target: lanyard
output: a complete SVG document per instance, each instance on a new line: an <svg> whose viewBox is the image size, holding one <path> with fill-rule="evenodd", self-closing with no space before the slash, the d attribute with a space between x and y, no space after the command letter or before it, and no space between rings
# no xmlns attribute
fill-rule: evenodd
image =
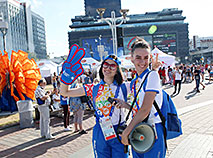
<svg viewBox="0 0 213 158"><path fill-rule="evenodd" d="M136 93L137 95L136 88L136 81L138 80L135 80L133 88L134 90L134 96L136 99L136 101L135 101L138 111L140 109L138 103L137 99L136 96L137 98Z"/></svg>
<svg viewBox="0 0 213 158"><path fill-rule="evenodd" d="M97 116L101 118L104 117L102 113L96 106L94 103L94 107L94 108L96 115ZM117 98L119 94L120 88L120 86L117 86L117 87L114 98ZM109 116L112 116L112 114L114 110L114 106L112 106L110 112ZM96 95L93 100L95 101L93 102L96 103L95 102L97 95ZM99 91L99 88L98 89Z"/></svg>
<svg viewBox="0 0 213 158"><path fill-rule="evenodd" d="M116 90L114 98L117 98L120 90L120 86L118 86ZM111 109L109 116L112 116L112 114L114 111L115 106L112 106Z"/></svg>

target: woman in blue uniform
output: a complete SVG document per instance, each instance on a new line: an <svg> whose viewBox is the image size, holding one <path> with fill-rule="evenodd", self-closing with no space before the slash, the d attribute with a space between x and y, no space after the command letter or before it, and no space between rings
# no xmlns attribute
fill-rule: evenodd
<svg viewBox="0 0 213 158"><path fill-rule="evenodd" d="M121 119L121 125L124 121L124 115L123 108L119 109L111 105L111 104L108 100L109 97L114 98L118 98L122 100L126 100L127 92L128 91L127 86L123 82L121 72L119 67L120 63L119 59L113 55L108 55L102 63L100 68L99 73L101 80L97 85L90 84L86 84L82 87L73 89L68 89L68 85L61 83L61 94L64 96L74 97L87 95L92 97L93 105L95 110L96 116L96 123L93 129L93 139L92 137L94 154L96 158L128 158L128 153L124 153L124 145L118 141L116 132L120 117Z"/></svg>
<svg viewBox="0 0 213 158"><path fill-rule="evenodd" d="M137 124L141 122L148 117L148 122L152 122L152 125L154 125L156 130L156 137L155 142L151 150L145 153L141 154L136 152L137 151L132 150L133 158L164 158L166 154L166 149L164 140L163 127L161 123L161 120L153 104L155 99L160 109L162 105L162 91L160 83L160 79L157 71L151 71L148 76L143 85L143 86L138 94L136 101L133 107L133 118L127 127L123 132L121 136L122 138L122 142L125 146L129 144L128 137L130 133ZM145 77L150 70L148 68L150 60L150 47L148 43L143 39L139 38L132 44L131 55L132 61L136 69L137 73L136 78L132 80L132 87L130 87L131 91L130 96L131 94L131 100L132 102L138 90ZM130 108L129 104L125 103L121 100L117 100L118 104L117 106L125 108ZM156 67L158 66L156 61L155 66Z"/></svg>

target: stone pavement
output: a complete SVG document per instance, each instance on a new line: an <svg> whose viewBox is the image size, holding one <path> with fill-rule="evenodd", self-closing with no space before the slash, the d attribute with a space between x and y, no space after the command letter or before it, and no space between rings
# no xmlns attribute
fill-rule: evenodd
<svg viewBox="0 0 213 158"><path fill-rule="evenodd" d="M55 117L51 118L51 133L57 137L53 140L47 140L40 138L39 134L38 125L34 126L37 128L31 128L21 129L17 126L12 127L0 130L0 157L21 158L27 158L38 157L43 158L47 157L68 158L92 158L93 156L91 144L91 140L92 128L95 122L92 112L86 112L83 124L88 133L84 135L75 134L71 132L63 132L63 119ZM206 89L201 91L201 93L195 93L192 91L195 84L194 82L190 84L183 84L182 86L181 93L173 99L176 105L183 124L183 135L177 138L168 141L168 148L167 157L172 158L213 158L213 98L212 96L213 84L206 85ZM164 87L169 94L173 93L173 88Z"/></svg>
<svg viewBox="0 0 213 158"><path fill-rule="evenodd" d="M91 136L92 128L94 125L94 117L92 112L86 111L84 117L83 125L86 130L89 134L81 135L77 133L69 132L63 132L63 122L62 118L51 118L51 133L57 138L53 140L45 140L44 138L40 138L40 132L37 125L33 128L20 129L19 126L16 126L0 130L0 157L21 158L26 158L39 157L37 158L51 157L64 158L77 151L82 148L91 143Z"/></svg>

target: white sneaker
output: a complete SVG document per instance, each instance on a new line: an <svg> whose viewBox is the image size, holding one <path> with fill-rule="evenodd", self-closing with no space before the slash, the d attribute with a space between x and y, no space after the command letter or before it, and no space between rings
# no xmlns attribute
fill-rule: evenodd
<svg viewBox="0 0 213 158"><path fill-rule="evenodd" d="M48 140L55 139L55 137L51 135L45 138Z"/></svg>
<svg viewBox="0 0 213 158"><path fill-rule="evenodd" d="M73 125L69 125L69 128L73 128Z"/></svg>
<svg viewBox="0 0 213 158"><path fill-rule="evenodd" d="M71 131L70 127L66 127L68 128L64 128L64 131Z"/></svg>

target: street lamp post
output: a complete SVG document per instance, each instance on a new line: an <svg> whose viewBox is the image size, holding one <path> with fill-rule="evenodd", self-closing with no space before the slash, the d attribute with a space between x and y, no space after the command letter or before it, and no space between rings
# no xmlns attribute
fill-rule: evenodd
<svg viewBox="0 0 213 158"><path fill-rule="evenodd" d="M129 10L127 9L121 9L120 12L122 15L122 17L117 17L116 19L115 15L115 11L112 11L111 14L111 18L103 18L103 15L106 9L104 8L100 8L96 9L96 10L99 15L100 15L101 19L101 21L104 21L109 24L110 27L112 32L113 46L113 52L117 57L117 36L116 27L121 25L122 23L126 23L126 16ZM117 21L119 21L121 22L117 24Z"/></svg>
<svg viewBox="0 0 213 158"><path fill-rule="evenodd" d="M102 36L100 34L99 39L98 52L99 52L101 60L101 63L103 61L104 49L104 45L101 44L101 42Z"/></svg>
<svg viewBox="0 0 213 158"><path fill-rule="evenodd" d="M3 21L3 16L2 14L1 14L0 18L1 16L0 23L0 30L3 36L3 47L5 51L6 49L6 44L5 37L7 33L8 27L8 23Z"/></svg>

